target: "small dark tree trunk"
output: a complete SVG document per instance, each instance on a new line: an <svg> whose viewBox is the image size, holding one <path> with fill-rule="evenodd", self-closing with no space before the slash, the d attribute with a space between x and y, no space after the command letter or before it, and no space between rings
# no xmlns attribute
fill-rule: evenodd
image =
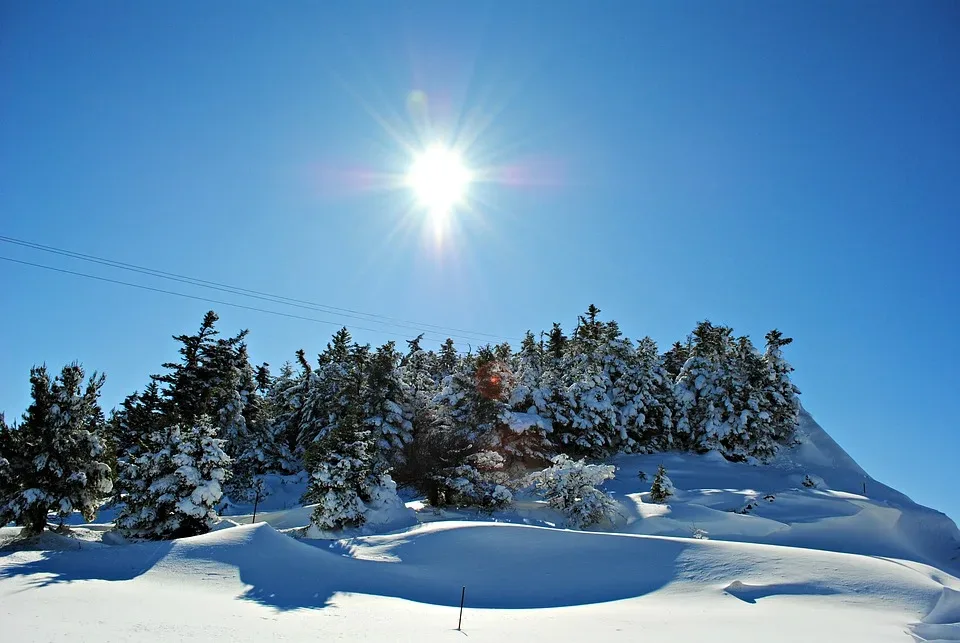
<svg viewBox="0 0 960 643"><path fill-rule="evenodd" d="M23 535L27 536L38 535L43 532L47 524L47 509L43 506L35 506L23 515Z"/></svg>

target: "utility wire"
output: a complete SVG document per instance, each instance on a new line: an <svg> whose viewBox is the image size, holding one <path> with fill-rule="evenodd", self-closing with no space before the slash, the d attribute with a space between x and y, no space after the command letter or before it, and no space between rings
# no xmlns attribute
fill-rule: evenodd
<svg viewBox="0 0 960 643"><path fill-rule="evenodd" d="M378 324L419 331L444 333L456 338L469 341L484 341L480 338L519 341L519 338L466 330L400 319L378 314L331 306L240 287L136 265L0 235L0 241L11 244L137 273L261 300Z"/></svg>
<svg viewBox="0 0 960 643"><path fill-rule="evenodd" d="M342 323L251 306L168 290L80 272L16 259L0 255L0 260L47 270L96 280L180 297L219 305L223 305L245 310L260 312L284 317L341 327ZM351 325L354 330L363 330L388 336L392 334L383 330ZM428 337L424 332L425 337L432 341L442 341L446 338L439 336Z"/></svg>

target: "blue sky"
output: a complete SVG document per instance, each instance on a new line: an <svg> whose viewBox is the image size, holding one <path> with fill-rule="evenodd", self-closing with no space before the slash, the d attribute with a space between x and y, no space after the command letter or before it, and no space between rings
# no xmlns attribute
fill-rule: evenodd
<svg viewBox="0 0 960 643"><path fill-rule="evenodd" d="M507 337L572 321L592 302L634 338L648 334L663 345L684 337L700 318L727 324L757 340L773 326L796 338L788 350L807 409L872 475L960 519L956 367L960 354L954 335L960 297L960 7L954 2L879 2L341 3L6 3L0 26L0 234L108 258L343 308ZM299 348L319 352L338 323L354 327L359 341L403 340L417 331L216 293L0 243L1 256L327 320L330 325L225 307L0 261L0 409L17 418L28 402L28 370L33 363L62 364L76 359L109 375L103 402L108 409L176 354L172 334L194 330L207 307L218 309L224 333L249 327L252 356L279 365ZM407 145L435 140L472 141L464 156L489 179L472 187L468 211L459 212L440 246L407 190L385 188L411 163ZM414 109L413 91L425 93L427 109Z"/></svg>

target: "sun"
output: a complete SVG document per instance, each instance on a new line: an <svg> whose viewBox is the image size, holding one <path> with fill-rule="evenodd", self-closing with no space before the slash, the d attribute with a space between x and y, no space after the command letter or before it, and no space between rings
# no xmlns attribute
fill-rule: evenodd
<svg viewBox="0 0 960 643"><path fill-rule="evenodd" d="M464 202L469 185L472 179L472 174L456 151L443 145L436 144L427 148L414 159L406 178L406 183L413 191L418 202L434 216L445 216L451 213L456 207Z"/></svg>

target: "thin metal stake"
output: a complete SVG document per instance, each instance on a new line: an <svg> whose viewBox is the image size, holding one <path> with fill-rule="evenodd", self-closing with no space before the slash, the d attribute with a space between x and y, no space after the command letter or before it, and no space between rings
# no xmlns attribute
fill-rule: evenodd
<svg viewBox="0 0 960 643"><path fill-rule="evenodd" d="M465 593L465 586L463 586L461 594L460 611L460 616L458 622L458 626L457 631L461 631L463 609Z"/></svg>

